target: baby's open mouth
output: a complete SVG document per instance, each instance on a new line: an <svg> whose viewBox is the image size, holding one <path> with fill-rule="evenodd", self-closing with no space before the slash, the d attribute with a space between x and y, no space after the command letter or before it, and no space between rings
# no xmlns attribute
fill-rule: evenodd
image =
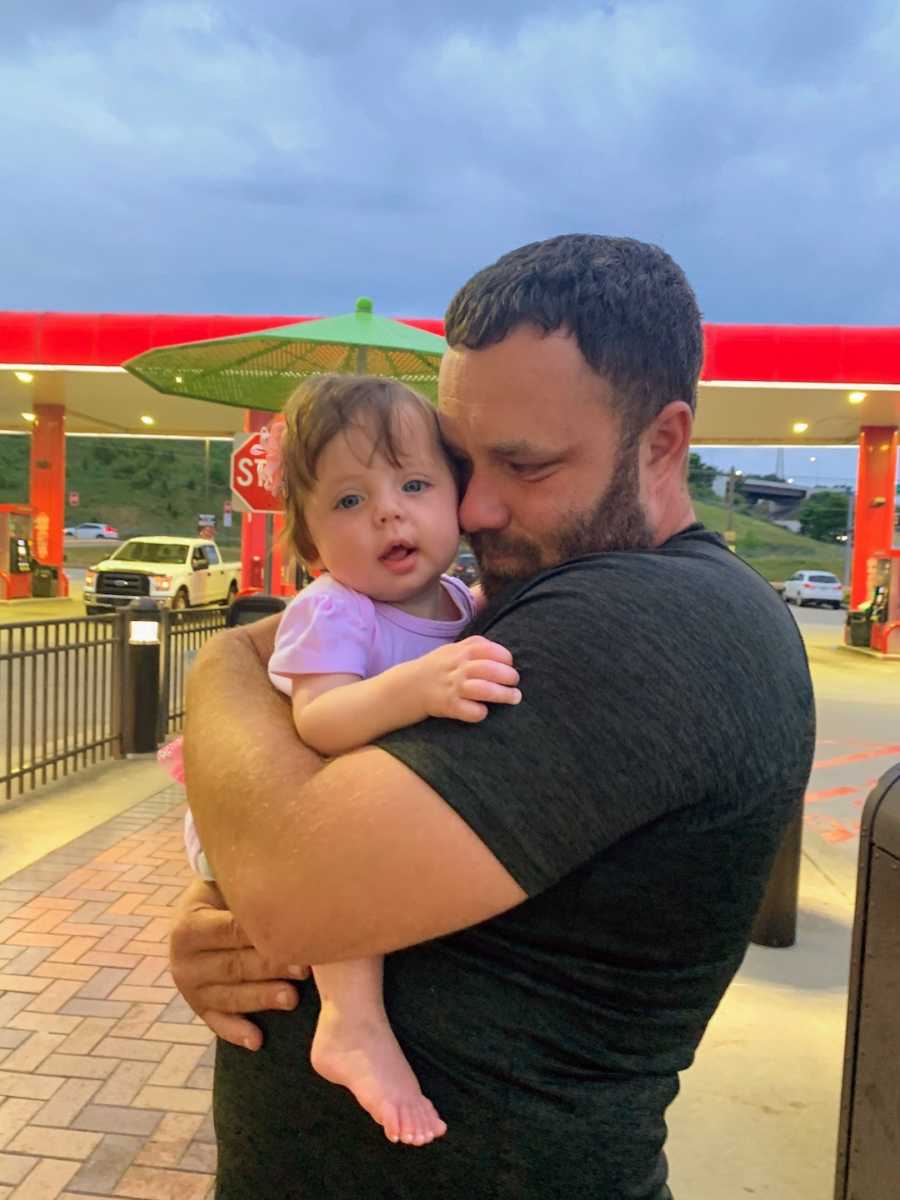
<svg viewBox="0 0 900 1200"><path fill-rule="evenodd" d="M415 548L404 543L394 543L381 557L382 561L395 562L403 561L415 552Z"/></svg>

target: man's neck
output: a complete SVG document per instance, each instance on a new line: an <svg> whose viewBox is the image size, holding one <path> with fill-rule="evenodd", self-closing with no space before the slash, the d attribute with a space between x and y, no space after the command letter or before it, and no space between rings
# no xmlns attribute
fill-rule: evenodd
<svg viewBox="0 0 900 1200"><path fill-rule="evenodd" d="M698 521L690 496L686 493L679 496L676 502L669 508L665 509L655 531L654 545L659 546Z"/></svg>

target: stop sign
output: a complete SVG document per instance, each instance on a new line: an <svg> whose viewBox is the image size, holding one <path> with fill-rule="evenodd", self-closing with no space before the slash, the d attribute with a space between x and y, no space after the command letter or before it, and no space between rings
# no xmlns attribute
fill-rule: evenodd
<svg viewBox="0 0 900 1200"><path fill-rule="evenodd" d="M262 469L265 459L260 433L256 432L249 435L242 445L234 451L231 457L231 467L230 480L233 494L240 508L255 512L277 512L281 510L281 501L264 487L262 477Z"/></svg>

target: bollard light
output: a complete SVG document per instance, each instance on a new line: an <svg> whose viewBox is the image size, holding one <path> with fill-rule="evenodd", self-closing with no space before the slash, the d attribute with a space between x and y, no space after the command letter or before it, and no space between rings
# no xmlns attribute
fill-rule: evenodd
<svg viewBox="0 0 900 1200"><path fill-rule="evenodd" d="M132 601L125 613L128 624L127 639L128 644L124 671L123 750L126 755L154 753L156 749L160 696L161 611L149 597L143 596Z"/></svg>
<svg viewBox="0 0 900 1200"><path fill-rule="evenodd" d="M131 619L129 631L129 643L135 645L158 644L160 640L159 635L159 620L137 620Z"/></svg>
<svg viewBox="0 0 900 1200"><path fill-rule="evenodd" d="M130 605L128 611L129 624L128 639L130 645L149 645L160 644L160 624L161 620L160 611L156 604L148 597L137 597Z"/></svg>

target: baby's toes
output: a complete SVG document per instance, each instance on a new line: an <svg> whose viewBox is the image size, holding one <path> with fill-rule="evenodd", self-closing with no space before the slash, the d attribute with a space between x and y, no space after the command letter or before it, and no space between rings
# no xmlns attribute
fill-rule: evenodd
<svg viewBox="0 0 900 1200"><path fill-rule="evenodd" d="M406 1145L420 1146L430 1142L433 1136L430 1132L425 1112L423 1100L413 1104L403 1106L401 1121L401 1139Z"/></svg>
<svg viewBox="0 0 900 1200"><path fill-rule="evenodd" d="M447 1130L447 1125L439 1115L431 1102L425 1099L425 1114L427 1122L427 1127L433 1138L437 1138L443 1136Z"/></svg>
<svg viewBox="0 0 900 1200"><path fill-rule="evenodd" d="M385 1136L391 1143L396 1143L402 1139L403 1126L401 1112L395 1104L385 1101L382 1107L381 1116L381 1122Z"/></svg>

